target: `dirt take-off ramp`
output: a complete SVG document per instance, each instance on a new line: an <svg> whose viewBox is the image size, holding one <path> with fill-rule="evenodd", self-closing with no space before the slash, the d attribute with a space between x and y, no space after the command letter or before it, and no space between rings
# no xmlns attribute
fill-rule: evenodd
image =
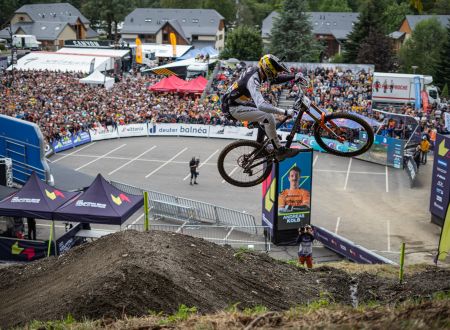
<svg viewBox="0 0 450 330"><path fill-rule="evenodd" d="M94 242L80 246L59 257L40 260L26 265L12 266L0 270L0 297L0 328L21 325L32 320L46 320L63 319L70 313L75 319L132 316L148 315L149 311L175 313L181 304L197 307L200 313L217 312L237 303L240 308L262 305L271 310L279 311L317 300L324 295L333 302L351 305L356 298L359 302L369 301L394 302L413 297L428 296L437 291L450 289L450 271L432 267L428 270L407 279L405 284L399 286L398 281L365 274L351 276L343 271L328 267L322 267L309 271L273 259L263 254L224 247L196 238L179 234L155 231L141 232L127 230L104 237ZM356 296L351 297L351 289L358 288Z"/></svg>

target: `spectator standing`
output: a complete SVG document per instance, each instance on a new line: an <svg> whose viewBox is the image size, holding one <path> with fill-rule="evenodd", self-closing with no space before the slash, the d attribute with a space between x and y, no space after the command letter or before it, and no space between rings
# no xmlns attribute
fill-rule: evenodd
<svg viewBox="0 0 450 330"><path fill-rule="evenodd" d="M199 159L195 159L193 156L189 164L191 175L190 181L190 185L197 184L197 178L198 174L197 170L199 163ZM194 179L194 183L192 182Z"/></svg>
<svg viewBox="0 0 450 330"><path fill-rule="evenodd" d="M299 229L299 235L296 241L297 244L299 244L298 257L298 262L303 266L306 261L307 268L311 269L313 265L312 260L313 262L312 255L312 246L314 239L314 233L312 228L310 225L306 225L306 226Z"/></svg>
<svg viewBox="0 0 450 330"><path fill-rule="evenodd" d="M34 218L28 217L27 218L28 235L28 239L32 240L36 240L36 221Z"/></svg>
<svg viewBox="0 0 450 330"><path fill-rule="evenodd" d="M422 137L422 141L420 143L420 147L421 157L420 162L424 165L426 164L427 158L427 154L429 151L430 147L430 143L428 140L426 135L425 135Z"/></svg>

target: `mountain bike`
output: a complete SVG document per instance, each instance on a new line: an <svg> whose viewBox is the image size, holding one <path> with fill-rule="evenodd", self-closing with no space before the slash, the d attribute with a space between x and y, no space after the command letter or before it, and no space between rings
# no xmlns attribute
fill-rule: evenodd
<svg viewBox="0 0 450 330"><path fill-rule="evenodd" d="M294 141L294 137L301 127L303 118L314 123L311 127L312 133L317 143L324 151L337 156L350 157L360 155L369 150L374 141L374 135L372 127L363 119L353 114L342 112L327 114L311 101L307 96L300 92L293 105L294 113L294 123L286 140L285 146L289 149ZM258 136L256 141L246 140L235 141L224 148L218 157L218 170L224 180L233 185L240 187L249 187L257 185L264 181L270 174L274 163L278 162L276 149L274 149L264 130L263 126L258 123L250 123L249 128L258 128ZM309 145L301 141L297 141L302 152L307 152L313 150ZM286 117L277 125L277 129L285 124L290 117Z"/></svg>

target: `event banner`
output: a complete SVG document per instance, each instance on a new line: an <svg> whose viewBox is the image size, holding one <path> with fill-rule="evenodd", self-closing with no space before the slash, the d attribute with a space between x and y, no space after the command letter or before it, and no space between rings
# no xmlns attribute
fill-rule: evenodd
<svg viewBox="0 0 450 330"><path fill-rule="evenodd" d="M84 131L80 131L72 136L72 142L74 147L85 144L91 142L91 138L90 137L89 132Z"/></svg>
<svg viewBox="0 0 450 330"><path fill-rule="evenodd" d="M406 156L405 166L405 170L407 173L410 180L410 187L412 188L414 187L415 179L416 179L418 170L417 165L413 158L413 156L409 155Z"/></svg>
<svg viewBox="0 0 450 330"><path fill-rule="evenodd" d="M77 232L81 229L81 224L79 223L73 227L67 232L56 240L57 251L58 255L60 255L66 252L72 248L73 247L82 243L83 242L83 238L75 236Z"/></svg>
<svg viewBox="0 0 450 330"><path fill-rule="evenodd" d="M89 132L91 137L91 141L94 141L106 139L117 138L119 137L117 129L112 126L102 127L104 126L94 129L90 129Z"/></svg>
<svg viewBox="0 0 450 330"><path fill-rule="evenodd" d="M257 134L257 129L249 129L245 127L227 126L210 126L209 137L216 138L234 139L251 140L256 140Z"/></svg>
<svg viewBox="0 0 450 330"><path fill-rule="evenodd" d="M390 166L396 168L403 168L403 161L405 142L404 140L397 139L385 136L375 135L375 141L370 150L363 154L356 157L356 158L376 163L378 164Z"/></svg>
<svg viewBox="0 0 450 330"><path fill-rule="evenodd" d="M325 246L330 249L354 262L364 264L394 264L392 261L377 254L360 246L355 243L318 226L314 226L314 234L315 238Z"/></svg>
<svg viewBox="0 0 450 330"><path fill-rule="evenodd" d="M450 184L450 136L445 136L437 133L436 140L436 146L434 154L434 158L431 189L430 204L430 212L441 220L445 219L447 208L449 204Z"/></svg>
<svg viewBox="0 0 450 330"><path fill-rule="evenodd" d="M118 126L118 133L119 137L131 137L148 136L147 125L146 123L141 123L143 124L131 124Z"/></svg>
<svg viewBox="0 0 450 330"><path fill-rule="evenodd" d="M42 258L46 256L48 247L48 243L43 241L39 241L19 239L0 237L0 260L9 261L31 261L36 260Z"/></svg>
<svg viewBox="0 0 450 330"><path fill-rule="evenodd" d="M262 185L262 225L270 228L270 233L272 238L274 235L274 227L276 220L277 215L276 202L276 191L277 187L276 170L276 164L272 168L271 174L264 181Z"/></svg>
<svg viewBox="0 0 450 330"><path fill-rule="evenodd" d="M311 203L312 177L312 152L302 152L295 157L287 159L279 163L278 180L278 230L285 230L296 229L310 223Z"/></svg>
<svg viewBox="0 0 450 330"><path fill-rule="evenodd" d="M182 136L205 137L209 137L209 131L210 125L186 124L167 124L153 123L148 125L148 131L149 135L155 135Z"/></svg>
<svg viewBox="0 0 450 330"><path fill-rule="evenodd" d="M55 152L56 153L69 149L73 148L73 142L71 138L67 136L59 140L55 141L52 142L52 145Z"/></svg>

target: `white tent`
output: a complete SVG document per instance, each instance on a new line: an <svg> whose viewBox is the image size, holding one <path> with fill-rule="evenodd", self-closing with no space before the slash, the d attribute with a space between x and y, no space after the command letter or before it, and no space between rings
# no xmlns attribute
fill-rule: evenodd
<svg viewBox="0 0 450 330"><path fill-rule="evenodd" d="M17 64L12 65L7 69L10 70L13 68L19 70L38 70L61 71L65 72L70 71L88 73L90 72L91 63L95 63L95 70L109 70L113 68L113 62L111 57L99 56L77 55L49 52L32 52L18 59Z"/></svg>
<svg viewBox="0 0 450 330"><path fill-rule="evenodd" d="M94 71L93 73L86 77L79 80L80 83L90 84L99 85L104 85L106 89L109 89L113 87L114 83L114 78L108 77L105 76L105 75L98 71Z"/></svg>

